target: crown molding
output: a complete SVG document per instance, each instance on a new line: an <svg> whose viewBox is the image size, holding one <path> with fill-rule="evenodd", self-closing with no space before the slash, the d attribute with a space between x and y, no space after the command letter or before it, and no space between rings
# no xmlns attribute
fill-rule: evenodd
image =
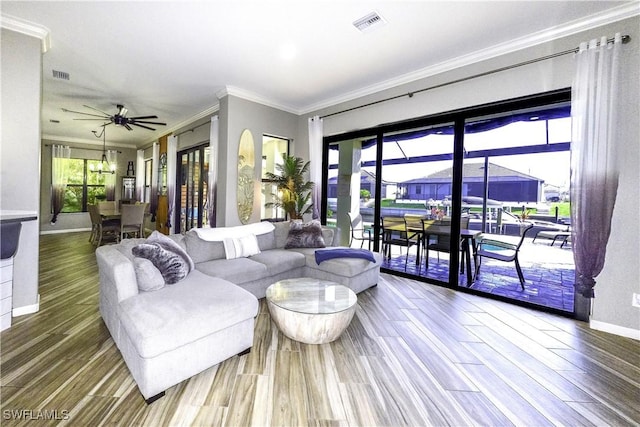
<svg viewBox="0 0 640 427"><path fill-rule="evenodd" d="M588 30L620 21L629 18L640 15L640 2L631 2L598 14L593 15L534 33L466 55L455 58L418 70L408 73L329 99L302 108L299 114L306 114L353 100L402 85L491 59L504 55L550 42Z"/></svg>
<svg viewBox="0 0 640 427"><path fill-rule="evenodd" d="M41 40L41 52L46 53L51 47L50 30L46 27L20 18L5 14L0 14L0 25L2 28L37 38Z"/></svg>
<svg viewBox="0 0 640 427"><path fill-rule="evenodd" d="M219 111L219 103L204 110L199 113L192 116L171 127L163 132L163 135L171 135L176 131L188 126L193 123L205 117L210 116ZM155 137L145 141L142 145L144 147L158 140L159 138Z"/></svg>
<svg viewBox="0 0 640 427"><path fill-rule="evenodd" d="M215 94L220 99L229 95L260 104L297 115L301 114L300 110L289 105L281 104L273 101L253 92L243 89L231 86L226 86Z"/></svg>

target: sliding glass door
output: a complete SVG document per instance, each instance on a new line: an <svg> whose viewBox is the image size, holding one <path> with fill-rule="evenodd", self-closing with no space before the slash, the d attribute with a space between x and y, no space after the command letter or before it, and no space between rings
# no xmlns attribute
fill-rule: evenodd
<svg viewBox="0 0 640 427"><path fill-rule="evenodd" d="M373 236L372 247L384 254L383 271L480 294L489 294L498 298L572 313L574 308L574 269L570 242L569 157L571 126L569 89L456 111L325 138L325 221L341 229L342 244L363 245L362 240L354 239L363 229ZM362 217L358 232L349 222L355 212ZM501 246L500 240L513 245L510 252ZM500 242L492 246L486 242L490 238Z"/></svg>
<svg viewBox="0 0 640 427"><path fill-rule="evenodd" d="M381 179L385 196L381 201L380 214L386 253L384 267L391 270L429 278L444 284L448 283L450 274L451 237L452 227L453 152L454 146L453 123L445 123L391 132L383 133L382 166Z"/></svg>
<svg viewBox="0 0 640 427"><path fill-rule="evenodd" d="M202 145L204 146L195 147L178 153L178 169L177 174L179 193L177 200L177 204L176 215L179 216L176 222L177 228L176 233L185 232L194 227L209 227L209 222L207 205L208 193L209 145Z"/></svg>
<svg viewBox="0 0 640 427"><path fill-rule="evenodd" d="M475 290L569 312L573 312L575 271L570 243L570 203L569 196L571 123L569 102L564 102L540 107L521 109L502 114L470 118L466 121L464 140L465 153L462 192L463 207L471 216L470 228L482 231L483 238L514 245L512 249L488 244L480 248L487 251L489 256L482 259L480 270L472 286Z"/></svg>

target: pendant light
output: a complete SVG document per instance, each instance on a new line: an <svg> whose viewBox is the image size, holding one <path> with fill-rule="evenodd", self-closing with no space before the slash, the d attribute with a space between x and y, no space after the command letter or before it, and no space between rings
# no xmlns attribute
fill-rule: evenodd
<svg viewBox="0 0 640 427"><path fill-rule="evenodd" d="M106 153L106 124L102 126L102 132L98 135L98 131L92 131L94 135L98 138L103 137L103 147L101 160L96 169L93 163L89 165L90 171L94 173L103 174L115 174L116 168L116 163L109 164L109 162Z"/></svg>

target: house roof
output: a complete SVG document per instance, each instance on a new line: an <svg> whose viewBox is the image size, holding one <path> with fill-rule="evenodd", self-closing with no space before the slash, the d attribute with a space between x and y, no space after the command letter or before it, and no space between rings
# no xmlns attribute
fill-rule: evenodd
<svg viewBox="0 0 640 427"><path fill-rule="evenodd" d="M544 180L493 163L489 163L489 175L492 181L533 181L544 182ZM451 181L453 176L451 167L426 176L401 182L404 184L415 183L425 183L447 181ZM484 163L466 163L463 168L463 179L468 182L480 181L484 181Z"/></svg>

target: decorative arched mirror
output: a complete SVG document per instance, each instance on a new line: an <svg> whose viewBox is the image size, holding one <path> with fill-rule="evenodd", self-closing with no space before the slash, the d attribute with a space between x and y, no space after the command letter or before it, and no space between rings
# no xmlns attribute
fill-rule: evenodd
<svg viewBox="0 0 640 427"><path fill-rule="evenodd" d="M249 129L245 129L241 134L238 152L238 180L237 197L238 215L242 224L248 224L253 213L254 190L255 172L255 152L253 136Z"/></svg>

